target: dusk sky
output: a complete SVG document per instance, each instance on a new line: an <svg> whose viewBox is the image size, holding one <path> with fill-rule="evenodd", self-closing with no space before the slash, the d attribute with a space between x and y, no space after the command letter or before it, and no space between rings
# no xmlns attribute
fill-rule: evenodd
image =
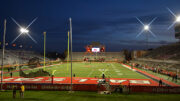
<svg viewBox="0 0 180 101"><path fill-rule="evenodd" d="M2 42L3 32L3 20L7 18L7 32L6 41L10 44L15 37L20 34L18 26L13 22L11 18L13 18L22 26L27 26L33 19L38 18L29 28L30 32L29 34L37 41L37 44L32 41L27 35L23 35L18 38L15 43L18 45L22 44L27 47L32 45L34 50L43 51L43 32L46 31L47 33L47 51L56 51L63 52L67 47L67 32L69 29L69 17L73 18L72 19L73 47L73 51L85 51L85 45L89 44L93 41L98 41L106 45L106 51L119 51L123 49L146 49L146 34L150 35L149 36L149 47L154 48L164 44L172 43L177 41L174 36L174 26L170 30L166 30L173 22L175 18L167 9L167 7L171 9L176 15L180 14L180 0L0 0L0 37ZM158 17L151 25L151 31L156 34L157 38L154 38L150 33L142 33L137 39L136 37L141 30L142 30L142 26L135 17L137 17L142 20L147 25L153 18ZM6 47L11 49L12 44Z"/></svg>

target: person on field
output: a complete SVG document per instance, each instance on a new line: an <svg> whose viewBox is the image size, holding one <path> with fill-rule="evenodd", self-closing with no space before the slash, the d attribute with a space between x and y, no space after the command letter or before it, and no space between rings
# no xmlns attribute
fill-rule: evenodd
<svg viewBox="0 0 180 101"><path fill-rule="evenodd" d="M17 88L15 87L13 87L13 97L15 100L16 96L16 92Z"/></svg>
<svg viewBox="0 0 180 101"><path fill-rule="evenodd" d="M102 74L102 79L105 79L105 74Z"/></svg>
<svg viewBox="0 0 180 101"><path fill-rule="evenodd" d="M159 86L162 86L162 80L160 78L159 82Z"/></svg>
<svg viewBox="0 0 180 101"><path fill-rule="evenodd" d="M120 83L119 87L120 91L120 93L123 93L123 85Z"/></svg>
<svg viewBox="0 0 180 101"><path fill-rule="evenodd" d="M24 93L25 89L24 85L21 85L20 90L20 97L23 98L24 98Z"/></svg>
<svg viewBox="0 0 180 101"><path fill-rule="evenodd" d="M12 78L13 74L12 75L12 70L10 73L10 77Z"/></svg>
<svg viewBox="0 0 180 101"><path fill-rule="evenodd" d="M51 82L53 85L54 81L54 75L51 75Z"/></svg>
<svg viewBox="0 0 180 101"><path fill-rule="evenodd" d="M178 74L176 74L175 77L175 82L177 83L178 78Z"/></svg>

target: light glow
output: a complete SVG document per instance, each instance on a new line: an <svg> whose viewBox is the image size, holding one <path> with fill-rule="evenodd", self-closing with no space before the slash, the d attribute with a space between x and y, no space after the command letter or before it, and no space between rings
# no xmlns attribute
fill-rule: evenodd
<svg viewBox="0 0 180 101"><path fill-rule="evenodd" d="M28 30L24 28L20 28L20 32L23 34L29 33L29 30Z"/></svg>
<svg viewBox="0 0 180 101"><path fill-rule="evenodd" d="M175 21L168 27L168 30L172 28L176 23L180 23L180 15L178 16L172 11L168 8L167 8L170 13L175 17Z"/></svg>
<svg viewBox="0 0 180 101"><path fill-rule="evenodd" d="M150 30L150 26L157 18L156 16L149 24L145 24L137 17L135 18L143 25L143 29L141 31L136 37L136 38L140 36L144 31L149 32L153 35L152 36L156 38L156 35Z"/></svg>
<svg viewBox="0 0 180 101"><path fill-rule="evenodd" d="M176 19L176 22L180 22L180 17L179 15Z"/></svg>
<svg viewBox="0 0 180 101"><path fill-rule="evenodd" d="M149 26L147 25L145 25L144 28L144 30L147 30L145 31L149 30Z"/></svg>
<svg viewBox="0 0 180 101"><path fill-rule="evenodd" d="M24 34L28 35L28 37L32 39L32 42L33 40L36 44L38 42L29 34L29 30L27 29L38 19L36 18L26 27L22 27L15 19L11 18L15 23L15 24L19 26L20 30L19 28L20 33L11 43L11 44L15 42L22 34Z"/></svg>

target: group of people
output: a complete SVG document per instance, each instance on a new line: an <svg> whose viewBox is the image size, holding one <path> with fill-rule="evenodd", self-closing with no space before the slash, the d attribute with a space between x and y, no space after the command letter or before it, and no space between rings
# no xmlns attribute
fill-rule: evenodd
<svg viewBox="0 0 180 101"><path fill-rule="evenodd" d="M167 75L169 80L171 77L173 82L174 81L177 82L178 78L178 73L176 72L168 71L164 69L160 68L158 67L160 66L155 67L151 67L146 64L147 65L135 64L135 67L140 68L145 70L149 70L155 73L164 74L162 75Z"/></svg>
<svg viewBox="0 0 180 101"><path fill-rule="evenodd" d="M17 91L18 90L19 90L20 96L21 98L25 98L24 97L25 86L23 85L21 85L20 88L19 88L15 86L13 86L13 97L15 100L17 93L16 95Z"/></svg>
<svg viewBox="0 0 180 101"><path fill-rule="evenodd" d="M94 60L92 61L99 62L104 62L105 60L105 58L94 58ZM91 62L92 60L88 58L85 57L84 60L84 62Z"/></svg>

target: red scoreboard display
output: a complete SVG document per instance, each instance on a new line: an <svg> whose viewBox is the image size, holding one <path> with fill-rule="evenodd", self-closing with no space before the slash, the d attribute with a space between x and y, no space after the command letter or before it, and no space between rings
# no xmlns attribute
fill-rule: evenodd
<svg viewBox="0 0 180 101"><path fill-rule="evenodd" d="M86 46L86 52L90 53L94 53L105 52L105 47L98 47Z"/></svg>

